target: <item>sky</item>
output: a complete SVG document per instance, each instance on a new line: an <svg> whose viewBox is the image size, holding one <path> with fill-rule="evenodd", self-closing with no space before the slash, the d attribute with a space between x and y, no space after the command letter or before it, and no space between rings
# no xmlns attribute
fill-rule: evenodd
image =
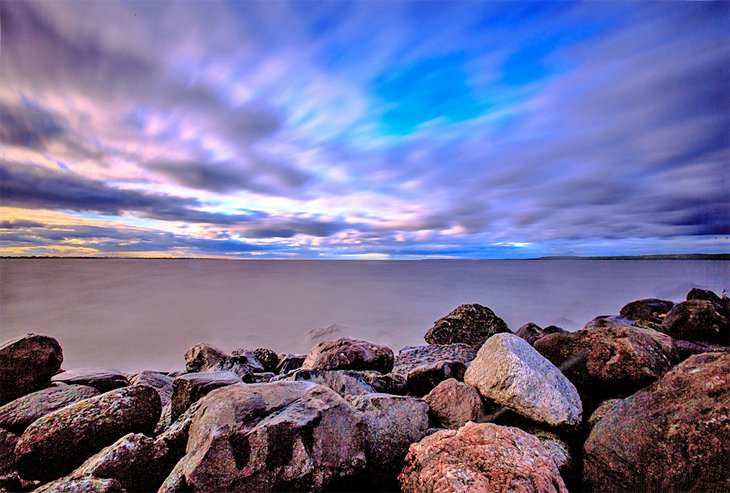
<svg viewBox="0 0 730 493"><path fill-rule="evenodd" d="M572 2L294 1L243 2L13 1L0 2L0 255L352 259L525 258L553 255L622 255L730 252L730 2Z"/></svg>

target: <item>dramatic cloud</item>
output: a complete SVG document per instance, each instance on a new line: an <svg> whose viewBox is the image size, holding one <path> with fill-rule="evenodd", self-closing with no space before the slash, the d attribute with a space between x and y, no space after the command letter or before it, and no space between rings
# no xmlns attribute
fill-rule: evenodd
<svg viewBox="0 0 730 493"><path fill-rule="evenodd" d="M730 244L730 34L730 6L726 2L600 3L536 2L388 2L387 8L376 2L224 2L27 1L2 3L0 86L0 205L13 210L0 224L4 254L119 254L336 257L520 257L545 255L726 252Z"/></svg>

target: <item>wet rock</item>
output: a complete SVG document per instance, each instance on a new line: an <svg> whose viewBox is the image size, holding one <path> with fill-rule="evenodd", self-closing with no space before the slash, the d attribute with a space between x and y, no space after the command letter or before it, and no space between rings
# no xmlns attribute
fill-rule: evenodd
<svg viewBox="0 0 730 493"><path fill-rule="evenodd" d="M357 397L351 400L354 407L362 414L365 427L365 448L367 460L366 476L371 484L396 484L398 474L401 470L410 444L417 442L424 436L429 424L428 413L428 404L416 398L386 394L370 394Z"/></svg>
<svg viewBox="0 0 730 493"><path fill-rule="evenodd" d="M283 375L291 371L301 368L307 355L303 354L281 353L279 356L279 362L276 371L276 373Z"/></svg>
<svg viewBox="0 0 730 493"><path fill-rule="evenodd" d="M62 350L57 340L51 337L29 333L25 336L21 336L7 341L0 345L0 404L4 404L24 395L45 388L50 382L51 378L59 369L63 360Z"/></svg>
<svg viewBox="0 0 730 493"><path fill-rule="evenodd" d="M4 429L0 428L0 477L4 476L11 473L15 470L15 455L14 450L19 438L18 436Z"/></svg>
<svg viewBox="0 0 730 493"><path fill-rule="evenodd" d="M298 369L285 376L276 377L276 380L280 381L284 380L289 381L306 381L323 385L333 390L343 397L354 395L360 395L374 393L374 390L358 372L343 370L316 370Z"/></svg>
<svg viewBox="0 0 730 493"><path fill-rule="evenodd" d="M256 357L262 364L265 371L275 373L279 363L279 358L278 354L274 351L270 349L266 348L256 348L253 352Z"/></svg>
<svg viewBox="0 0 730 493"><path fill-rule="evenodd" d="M436 321L433 326L427 333L424 338L429 344L446 344L463 343L478 349L488 338L497 333L510 331L506 323L487 307L477 304L464 304L459 306L447 315Z"/></svg>
<svg viewBox="0 0 730 493"><path fill-rule="evenodd" d="M340 339L320 343L310 350L302 365L301 369L336 370L372 370L387 373L392 370L394 358L393 352L390 348L367 341L347 338Z"/></svg>
<svg viewBox="0 0 730 493"><path fill-rule="evenodd" d="M100 395L80 401L55 411L33 422L25 431L18 442L15 450L18 463L18 469L22 477L28 479L52 480L70 472L75 468L82 464L84 460L128 433L151 433L160 416L161 408L160 398L156 390L146 385L140 385L116 389Z"/></svg>
<svg viewBox="0 0 730 493"><path fill-rule="evenodd" d="M242 382L241 378L236 374L228 371L213 371L209 372L204 372L190 373L177 377L173 382L173 390L171 398L171 421L175 421L192 404L213 390L222 387Z"/></svg>
<svg viewBox="0 0 730 493"><path fill-rule="evenodd" d="M727 316L716 303L704 300L690 300L678 304L668 312L662 323L665 333L676 339L692 341L730 345L730 325Z"/></svg>
<svg viewBox="0 0 730 493"><path fill-rule="evenodd" d="M358 373L370 386L377 393L385 393L397 395L404 395L408 392L405 377L391 373L384 374L376 371L359 371Z"/></svg>
<svg viewBox="0 0 730 493"><path fill-rule="evenodd" d="M645 326L648 325L650 329L655 325L661 325L663 318L671 309L675 304L671 301L653 298L649 298L630 302L620 309L620 313L621 317L633 321L639 325Z"/></svg>
<svg viewBox="0 0 730 493"><path fill-rule="evenodd" d="M119 371L114 369L92 368L79 368L77 369L67 370L52 377L52 382L60 383L64 383L68 385L84 385L93 387L97 389L101 392L106 392L118 388L124 387L129 385L129 381L125 375Z"/></svg>
<svg viewBox="0 0 730 493"><path fill-rule="evenodd" d="M68 478L81 478L89 476L104 479L114 479L125 489L131 491L156 491L175 463L167 465L167 450L163 442L158 442L142 434L129 433L88 459L77 469L70 474Z"/></svg>
<svg viewBox="0 0 730 493"><path fill-rule="evenodd" d="M458 380L462 380L468 362L474 359L477 349L465 344L457 344L441 345L433 344L425 346L406 346L399 351L394 363L393 374L405 378L408 391L417 396L422 396L428 393L440 382L449 378L454 378Z"/></svg>
<svg viewBox="0 0 730 493"><path fill-rule="evenodd" d="M188 349L185 354L186 372L203 372L209 370L218 363L230 357L223 351L208 344L200 343Z"/></svg>
<svg viewBox="0 0 730 493"><path fill-rule="evenodd" d="M358 413L341 397L329 388L307 382L281 381L267 384L233 385L215 390L204 398L191 426L186 455L178 469L189 487L197 492L258 491L279 491L283 490L320 491L337 478L348 477L358 474L365 467L365 459L362 421Z"/></svg>
<svg viewBox="0 0 730 493"><path fill-rule="evenodd" d="M519 328L514 334L526 340L532 346L536 340L544 336L546 333L543 329L536 324L532 322L528 322Z"/></svg>
<svg viewBox="0 0 730 493"><path fill-rule="evenodd" d="M685 492L730 491L730 475L726 466L730 450L730 353L706 353L693 356L675 368L650 387L616 403L595 425L584 447L584 481L596 491L650 491Z"/></svg>
<svg viewBox="0 0 730 493"><path fill-rule="evenodd" d="M671 338L666 335L652 330L628 326L616 326L547 335L535 343L535 348L562 371L575 386L580 394L584 409L588 413L592 412L599 403L607 399L627 396L648 385L659 378L678 362L678 356Z"/></svg>
<svg viewBox="0 0 730 493"><path fill-rule="evenodd" d="M406 458L404 468L399 478L402 489L405 493L413 493L426 491L471 493L490 491L513 491L542 493L555 492L568 493L552 457L537 438L517 428L500 426L489 423L469 423L457 431L449 430L435 433L412 445Z"/></svg>
<svg viewBox="0 0 730 493"><path fill-rule="evenodd" d="M445 428L458 429L469 421L478 422L484 420L485 416L484 404L479 394L473 387L452 378L442 381L427 395L422 399L429 405L431 415L434 421Z"/></svg>
<svg viewBox="0 0 730 493"><path fill-rule="evenodd" d="M580 424L582 416L581 400L575 387L557 368L524 340L513 334L499 333L486 341L464 375L464 382L476 388L481 396L535 421L556 427L573 428Z"/></svg>
<svg viewBox="0 0 730 493"><path fill-rule="evenodd" d="M98 390L92 387L80 385L66 385L58 387L50 387L24 396L14 400L0 408L0 426L17 434L21 434L34 421L56 410L78 401L92 397L99 394Z"/></svg>
<svg viewBox="0 0 730 493"><path fill-rule="evenodd" d="M149 371L145 370L132 376L129 380L131 385L148 385L156 389L160 396L163 407L169 403L171 397L172 391L173 378L163 373L154 371Z"/></svg>
<svg viewBox="0 0 730 493"><path fill-rule="evenodd" d="M88 477L82 478L62 478L47 484L35 490L34 493L127 493L125 489L115 479L104 479Z"/></svg>

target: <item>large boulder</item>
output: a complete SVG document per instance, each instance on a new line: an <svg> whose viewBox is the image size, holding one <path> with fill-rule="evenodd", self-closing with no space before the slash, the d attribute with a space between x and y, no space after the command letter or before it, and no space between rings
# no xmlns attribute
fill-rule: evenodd
<svg viewBox="0 0 730 493"><path fill-rule="evenodd" d="M186 371L191 373L198 372L203 372L209 370L218 363L227 359L229 355L223 351L208 344L202 343L194 346L188 349L185 354Z"/></svg>
<svg viewBox="0 0 730 493"><path fill-rule="evenodd" d="M36 493L127 493L127 490L123 488L119 482L113 479L102 479L93 477L73 478L65 477L46 484L33 491Z"/></svg>
<svg viewBox="0 0 730 493"><path fill-rule="evenodd" d="M478 392L471 386L451 378L441 382L422 399L429 405L430 414L435 422L445 428L452 429L458 429L470 421L477 422L483 421L486 416L484 404Z"/></svg>
<svg viewBox="0 0 730 493"><path fill-rule="evenodd" d="M345 370L316 370L298 369L285 376L281 376L274 379L276 381L286 380L289 381L306 381L326 386L333 390L343 397L354 395L362 395L376 392L358 372Z"/></svg>
<svg viewBox="0 0 730 493"><path fill-rule="evenodd" d="M81 401L57 410L33 422L25 431L18 442L15 450L18 463L18 469L22 477L27 479L52 480L70 472L89 457L129 432L149 434L153 431L161 412L161 403L157 391L150 386L140 385L121 388Z"/></svg>
<svg viewBox="0 0 730 493"><path fill-rule="evenodd" d="M70 385L84 385L93 387L102 392L106 392L118 388L128 386L129 382L126 375L115 369L99 368L79 368L77 369L67 370L52 377L52 382Z"/></svg>
<svg viewBox="0 0 730 493"><path fill-rule="evenodd" d="M172 394L173 378L163 373L154 371L146 370L133 375L129 379L130 385L148 385L156 389L160 396L163 407L169 403Z"/></svg>
<svg viewBox="0 0 730 493"><path fill-rule="evenodd" d="M395 359L392 373L405 379L408 391L416 396L422 396L428 393L440 382L449 378L462 379L468 363L476 357L476 349L466 344L457 343L445 345L407 346L401 349Z"/></svg>
<svg viewBox="0 0 730 493"><path fill-rule="evenodd" d="M173 389L170 402L171 406L171 422L173 422L181 415L195 402L213 390L222 387L242 382L241 378L235 373L228 371L213 371L209 372L198 372L185 374L178 377L173 381Z"/></svg>
<svg viewBox="0 0 730 493"><path fill-rule="evenodd" d="M65 385L57 387L51 387L28 394L0 407L0 426L17 434L21 434L30 424L43 416L72 403L98 395L99 391L92 387L80 385Z"/></svg>
<svg viewBox="0 0 730 493"><path fill-rule="evenodd" d="M671 310L675 303L671 301L653 298L643 299L630 302L621 308L620 313L621 317L633 321L639 325L651 328L655 325L661 325L663 317Z"/></svg>
<svg viewBox="0 0 730 493"><path fill-rule="evenodd" d="M547 334L541 327L536 324L532 322L528 322L519 328L514 334L526 340L529 344L533 345L536 340Z"/></svg>
<svg viewBox="0 0 730 493"><path fill-rule="evenodd" d="M497 333L510 331L506 323L489 308L478 304L464 304L459 306L447 315L436 321L433 326L423 338L430 344L447 344L462 343L467 344L478 349L488 338Z"/></svg>
<svg viewBox="0 0 730 493"><path fill-rule="evenodd" d="M662 323L664 332L674 338L683 340L730 345L730 326L727 313L718 304L711 301L694 299L677 304L668 312Z"/></svg>
<svg viewBox="0 0 730 493"><path fill-rule="evenodd" d="M594 427L584 447L584 481L596 491L640 491L685 492L730 491L730 475L727 470L730 450L730 353L706 353L690 357L650 387L611 405Z"/></svg>
<svg viewBox="0 0 730 493"><path fill-rule="evenodd" d="M573 428L580 424L582 417L582 404L576 388L555 366L523 339L513 334L501 333L493 336L486 341L464 375L464 381L475 388L481 396L495 403L506 407L520 415L541 423L556 427Z"/></svg>
<svg viewBox="0 0 730 493"><path fill-rule="evenodd" d="M196 492L265 491L295 490L302 491L320 491L333 481L358 474L365 466L363 427L362 418L343 398L329 388L307 382L282 381L268 384L234 385L215 390L204 398L190 428L186 457L176 466L179 476L174 482L185 484Z"/></svg>
<svg viewBox="0 0 730 493"><path fill-rule="evenodd" d="M365 426L365 448L367 460L366 475L368 483L381 485L396 484L398 474L402 468L409 446L423 438L429 425L428 404L417 398L378 393L358 396L350 401L362 415Z"/></svg>
<svg viewBox="0 0 730 493"><path fill-rule="evenodd" d="M489 423L468 423L457 431L451 430L439 431L412 445L406 458L404 468L399 478L402 489L405 493L419 493L425 491L444 493L464 493L517 491L527 493L568 492L552 457L537 438L517 428L500 426Z"/></svg>
<svg viewBox="0 0 730 493"><path fill-rule="evenodd" d="M574 332L559 333L547 335L536 342L535 347L538 351L560 369L576 387L581 397L584 408L589 413L602 401L610 398L625 397L650 384L672 368L680 360L670 337L657 331L630 326L612 326L603 328L585 329Z"/></svg>
<svg viewBox="0 0 730 493"><path fill-rule="evenodd" d="M90 476L102 479L114 479L124 488L129 491L156 491L176 462L169 463L167 459L167 450L163 442L156 441L142 434L136 433L129 433L88 459L78 468L69 475L70 478L82 478Z"/></svg>
<svg viewBox="0 0 730 493"><path fill-rule="evenodd" d="M219 349L207 344L199 344L188 349L185 354L186 367L186 371L191 373L208 372L229 371L238 374L244 382L249 382L253 381L252 373L265 371L263 365L258 360L252 351L242 350L236 350L232 356Z"/></svg>
<svg viewBox="0 0 730 493"><path fill-rule="evenodd" d="M713 291L699 288L692 288L686 295L686 301L695 300L703 300L710 301L717 304L722 305L727 302L727 299L723 299L715 293Z"/></svg>
<svg viewBox="0 0 730 493"><path fill-rule="evenodd" d="M9 340L0 345L0 404L6 403L26 394L45 388L49 383L51 378L59 369L63 360L63 355L61 347L56 339L48 336L29 333L29 334Z"/></svg>
<svg viewBox="0 0 730 493"><path fill-rule="evenodd" d="M338 370L372 370L387 373L392 370L394 358L393 352L390 348L367 341L347 338L341 338L336 340L319 343L308 352L301 369Z"/></svg>

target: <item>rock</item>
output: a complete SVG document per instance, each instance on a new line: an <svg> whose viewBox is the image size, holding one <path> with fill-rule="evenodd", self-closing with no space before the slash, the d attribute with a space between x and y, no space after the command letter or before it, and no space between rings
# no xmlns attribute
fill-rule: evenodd
<svg viewBox="0 0 730 493"><path fill-rule="evenodd" d="M59 387L50 387L24 396L14 400L0 408L0 426L17 434L21 434L34 421L56 410L78 401L92 397L99 394L98 390L92 387L80 385L66 385Z"/></svg>
<svg viewBox="0 0 730 493"><path fill-rule="evenodd" d="M621 317L635 322L639 325L649 325L649 328L653 328L653 325L661 325L662 319L671 309L675 304L671 301L653 298L649 298L630 302L620 309L620 313Z"/></svg>
<svg viewBox="0 0 730 493"><path fill-rule="evenodd" d="M191 424L194 417L201 404L201 399L194 403L173 423L168 428L158 435L155 441L158 447L162 445L167 448L167 458L170 459L172 464L178 462L185 454Z"/></svg>
<svg viewBox="0 0 730 493"><path fill-rule="evenodd" d="M536 324L532 322L528 322L519 328L514 334L526 340L532 346L536 340L542 337L546 334L544 330Z"/></svg>
<svg viewBox="0 0 730 493"><path fill-rule="evenodd" d="M686 299L687 301L694 300L703 300L712 302L721 305L722 305L726 302L724 300L712 291L698 288L692 288L687 294Z"/></svg>
<svg viewBox="0 0 730 493"><path fill-rule="evenodd" d="M173 378L160 372L146 370L132 376L129 380L131 385L148 385L156 389L160 396L163 408L170 402L172 392Z"/></svg>
<svg viewBox="0 0 730 493"><path fill-rule="evenodd" d="M293 370L301 368L302 365L307 355L303 354L281 353L279 356L279 362L276 371L276 373L283 375Z"/></svg>
<svg viewBox="0 0 730 493"><path fill-rule="evenodd" d="M358 373L370 386L377 393L385 393L397 395L404 395L408 392L405 378L404 376L391 373L384 374L376 371L359 371Z"/></svg>
<svg viewBox="0 0 730 493"><path fill-rule="evenodd" d="M198 372L203 372L209 370L218 363L230 357L223 351L207 344L201 343L190 348L185 352L186 371L191 373Z"/></svg>
<svg viewBox="0 0 730 493"><path fill-rule="evenodd" d="M146 385L140 385L116 389L100 395L80 401L55 411L33 422L25 431L18 442L15 451L21 477L28 479L52 480L70 472L75 468L82 464L84 460L129 432L151 434L160 415L161 409L160 399L156 390Z"/></svg>
<svg viewBox="0 0 730 493"><path fill-rule="evenodd" d="M230 368L237 366L244 368L246 372L255 373L265 372L266 370L264 366L259 360L253 351L241 349L237 349L232 352L232 356L228 358ZM222 362L212 368L220 370ZM241 373L240 376L245 377Z"/></svg>
<svg viewBox="0 0 730 493"><path fill-rule="evenodd" d="M542 328L546 335L547 334L558 333L565 332L567 331L562 328L554 325L549 325L549 326Z"/></svg>
<svg viewBox="0 0 730 493"><path fill-rule="evenodd" d="M63 360L62 350L57 340L51 337L29 333L25 336L21 336L7 341L0 345L0 405L32 392L45 388L49 383L51 378L59 369Z"/></svg>
<svg viewBox="0 0 730 493"><path fill-rule="evenodd" d="M706 353L693 356L670 371L652 386L616 403L595 425L584 447L584 481L596 491L655 491L680 492L730 491L730 475L727 468L730 449L730 353Z"/></svg>
<svg viewBox="0 0 730 493"><path fill-rule="evenodd" d="M47 484L35 490L34 493L127 493L125 489L115 479L102 479L90 477L82 478L62 478Z"/></svg>
<svg viewBox="0 0 730 493"><path fill-rule="evenodd" d="M454 378L462 380L468 362L474 359L477 350L467 344L434 345L423 346L408 346L401 349L394 363L393 374L405 378L408 391L417 396L422 396L428 393L440 382L449 378Z"/></svg>
<svg viewBox="0 0 730 493"><path fill-rule="evenodd" d="M236 374L228 371L215 371L211 372L202 372L190 373L177 377L173 382L173 390L171 398L171 421L175 421L192 404L213 390L222 387L242 382L241 378Z"/></svg>
<svg viewBox="0 0 730 493"><path fill-rule="evenodd" d="M124 489L132 491L155 491L160 485L173 467L175 463L167 464L167 450L163 442L158 442L142 434L129 433L88 459L77 469L68 476L74 479L90 476L102 479L112 479L117 481Z"/></svg>
<svg viewBox="0 0 730 493"><path fill-rule="evenodd" d="M730 351L730 347L717 344L713 344L700 342L695 342L673 339L673 345L677 352L680 361L683 361L695 354L699 354L709 352L717 352Z"/></svg>
<svg viewBox="0 0 730 493"><path fill-rule="evenodd" d="M511 491L543 493L554 492L568 493L552 457L537 438L517 428L500 426L489 423L468 423L458 431L450 430L437 432L412 445L406 458L404 468L399 478L403 492L410 493L429 491L442 493L503 492Z"/></svg>
<svg viewBox="0 0 730 493"><path fill-rule="evenodd" d="M659 378L679 361L671 337L652 330L628 326L615 326L547 335L535 343L535 348L562 371L575 386L580 394L584 409L588 413L592 412L599 403L607 399L627 396L648 385Z"/></svg>
<svg viewBox="0 0 730 493"><path fill-rule="evenodd" d="M279 363L279 357L277 353L270 349L266 348L256 348L253 352L256 357L262 364L266 372L271 372L275 373Z"/></svg>
<svg viewBox="0 0 730 493"><path fill-rule="evenodd" d="M668 312L662 323L665 333L676 339L692 341L730 345L730 327L727 314L722 311L718 305L710 301L702 300L690 300L678 304Z"/></svg>
<svg viewBox="0 0 730 493"><path fill-rule="evenodd" d="M367 460L366 474L369 484L396 484L398 474L401 470L410 444L417 442L424 436L429 424L428 413L428 404L419 399L380 393L359 396L351 400L354 407L362 414L365 427L365 448Z"/></svg>
<svg viewBox="0 0 730 493"><path fill-rule="evenodd" d="M285 376L276 377L276 380L280 381L284 380L291 381L306 381L323 385L333 390L343 397L351 395L360 395L374 393L374 389L370 386L358 372L342 370L316 370L298 369Z"/></svg>
<svg viewBox="0 0 730 493"><path fill-rule="evenodd" d="M424 338L429 344L446 344L463 343L478 349L488 338L497 333L504 332L510 332L508 327L502 319L495 315L493 311L487 307L477 304L464 304L459 306L447 315L436 321L433 326L427 333Z"/></svg>
<svg viewBox="0 0 730 493"><path fill-rule="evenodd" d="M393 352L390 348L367 341L347 338L340 339L320 343L310 350L302 365L301 369L336 370L372 370L387 373L392 370L394 358Z"/></svg>
<svg viewBox="0 0 730 493"><path fill-rule="evenodd" d="M627 327L635 327L636 325L632 320L619 316L602 315L595 318L584 325L583 330L591 330L604 328Z"/></svg>
<svg viewBox="0 0 730 493"><path fill-rule="evenodd" d="M451 378L441 382L427 395L422 399L429 405L431 414L435 422L446 428L453 429L458 429L469 421L478 422L484 420L485 416L484 404L478 392L471 386Z"/></svg>
<svg viewBox="0 0 730 493"><path fill-rule="evenodd" d="M157 493L178 493L189 492L191 491L185 481L184 470L185 463L186 458L182 458L175 466L171 472L157 491Z"/></svg>
<svg viewBox="0 0 730 493"><path fill-rule="evenodd" d="M582 404L576 388L558 369L523 339L513 334L501 333L493 336L486 341L464 375L464 382L476 388L482 397L508 408L524 417L556 427L573 428L580 424L582 417Z"/></svg>
<svg viewBox="0 0 730 493"><path fill-rule="evenodd" d="M277 375L271 372L265 372L261 373L256 373L252 374L253 379L252 383L266 383L270 381L276 377Z"/></svg>
<svg viewBox="0 0 730 493"><path fill-rule="evenodd" d="M580 479L580 473L576 469L576 465L572 457L569 444L558 435L548 430L534 429L523 430L538 438L550 457L552 458L560 473L561 477L568 485L578 483Z"/></svg>
<svg viewBox="0 0 730 493"><path fill-rule="evenodd" d="M0 477L10 474L15 470L15 455L14 450L19 438L18 436L4 429L0 428Z"/></svg>
<svg viewBox="0 0 730 493"><path fill-rule="evenodd" d="M362 418L345 400L329 388L307 382L281 381L267 384L233 385L215 390L204 398L191 426L186 455L178 469L186 485L196 492L254 491L258 492L290 490L307 491L320 491L334 480L358 474L365 466Z"/></svg>
<svg viewBox="0 0 730 493"><path fill-rule="evenodd" d="M114 369L90 368L77 368L79 369L67 370L52 377L51 382L64 383L68 385L84 385L93 387L102 392L106 392L118 388L124 387L129 385L129 381L125 375L119 371Z"/></svg>
<svg viewBox="0 0 730 493"><path fill-rule="evenodd" d="M592 430L596 423L602 419L609 411L611 411L618 406L622 399L609 399L602 402L591 415L587 422L588 428Z"/></svg>

